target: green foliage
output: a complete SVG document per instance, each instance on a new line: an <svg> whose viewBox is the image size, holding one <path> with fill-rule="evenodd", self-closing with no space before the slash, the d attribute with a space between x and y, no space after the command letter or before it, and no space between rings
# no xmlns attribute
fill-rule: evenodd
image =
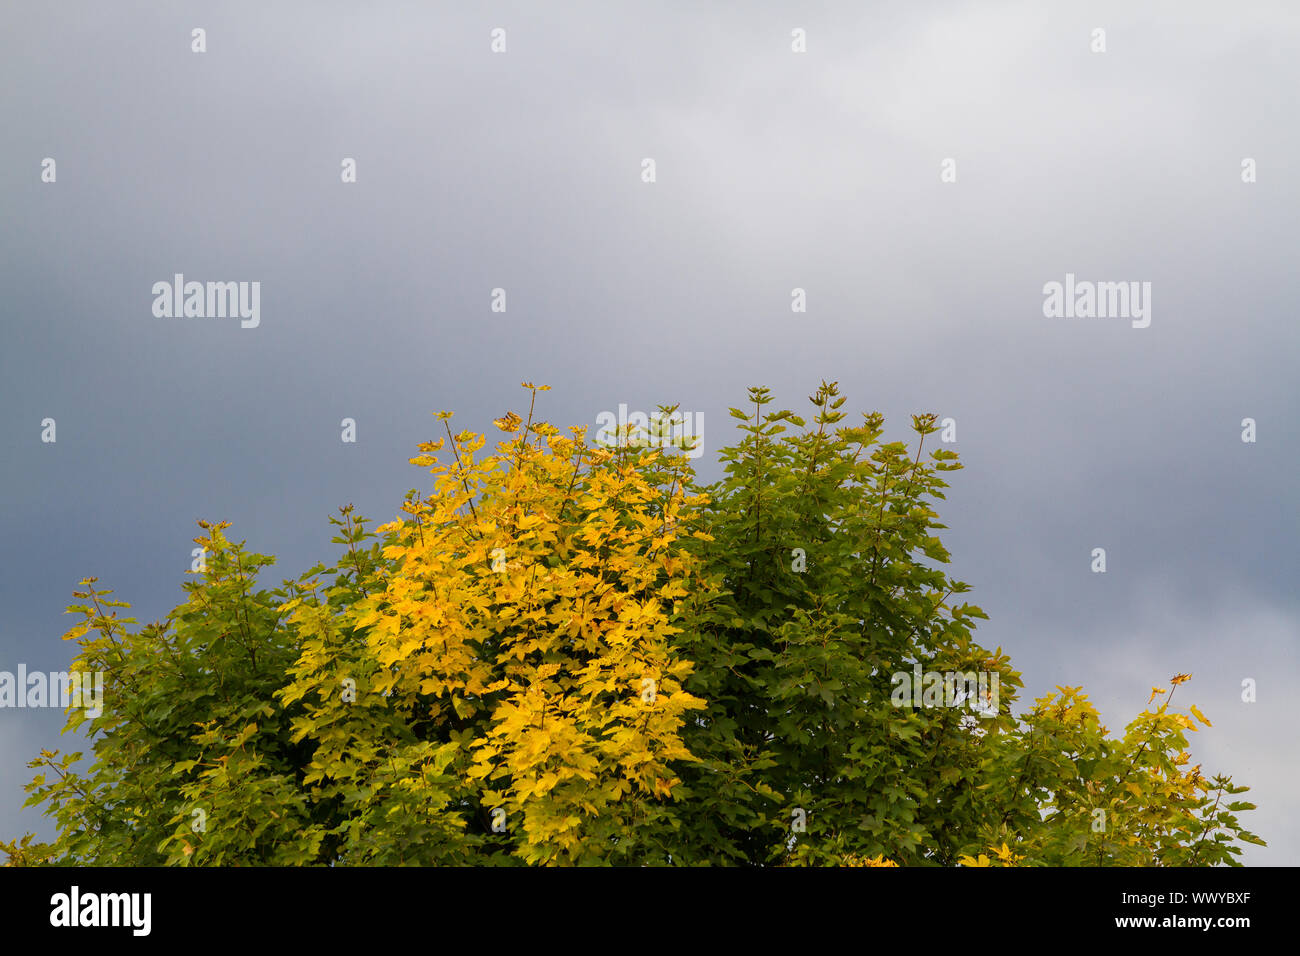
<svg viewBox="0 0 1300 956"><path fill-rule="evenodd" d="M943 473L958 467L951 451L937 450L922 460L922 443L935 429L933 416L914 417L918 454L911 458L904 443L881 443L882 417L868 414L860 426L841 426L843 398L825 382L815 395L812 428L790 411L767 412L768 390L751 389L752 412L733 409L745 438L722 453L727 478L706 490L710 501L696 520L713 540L692 545L719 576L724 596L695 612L696 626L683 636L684 651L697 665L691 691L710 702L706 725L687 734L687 746L705 762L685 777L704 811L690 819L699 836L687 845L747 863L837 864L846 854L887 857L899 863L951 862L976 824L991 812L992 795L976 788L987 753L1014 723L1008 708L973 734L958 709L898 709L891 704L891 675L920 663L924 671L997 670L1003 687L1021 686L1004 656L986 651L971 640L971 621L985 616L977 607L949 600L969 589L929 564L949 557L933 531L943 528L927 501L943 497ZM791 839L793 816L806 815L806 832Z"/></svg>
<svg viewBox="0 0 1300 956"><path fill-rule="evenodd" d="M180 865L1202 865L1235 864L1241 842L1262 843L1236 820L1251 804L1229 800L1246 789L1186 766L1194 718L1168 709L1173 687L1113 739L1079 688L1059 688L1019 716L1012 710L1022 680L1000 649L985 650L972 637L983 611L961 599L970 587L947 576L936 510L957 454L926 447L935 416L913 416L916 447L885 441L879 413L845 425L837 386L824 382L814 395L811 425L790 411L770 412L767 389L750 390L751 410L732 409L743 437L721 453L723 480L699 487L686 459L630 441L608 450L511 412L495 422L508 437L482 458L483 437L445 427L453 459L439 464L443 440L425 443L413 463L433 470L432 493L410 492L399 519L370 532L348 505L334 519L339 557L269 591L255 582L272 560L224 537L226 525L201 522L207 563L166 620L137 629L92 577L69 610L85 618L65 636L81 645L73 669L107 674L103 714L70 708L66 730L88 735L93 756L42 750L28 794L59 826L55 842L0 842L11 864ZM996 676L984 716L952 696L900 698L900 674Z"/></svg>
<svg viewBox="0 0 1300 956"><path fill-rule="evenodd" d="M1151 699L1164 698L1155 710L1146 709L1126 727L1124 738L1112 739L1085 695L1076 687L1061 687L1038 701L988 767L989 776L1011 781L1010 791L1001 793L1003 816L984 822L977 845L1011 841L1011 852L1028 863L1044 865L1190 866L1236 864L1237 841L1264 845L1263 841L1239 825L1235 813L1255 808L1247 802L1224 802L1224 798L1246 791L1225 776L1202 777L1199 765L1189 767L1186 732L1197 732L1196 720L1211 725L1193 704L1191 717L1168 709L1174 690L1191 675L1171 677L1171 689L1153 688Z"/></svg>
<svg viewBox="0 0 1300 956"><path fill-rule="evenodd" d="M289 740L293 711L274 706L273 696L298 655L292 633L282 626L283 591L256 590L256 573L274 560L230 543L221 533L226 525L200 523L209 533L194 540L207 550L205 572L184 585L188 598L162 622L131 630L136 619L119 617L115 608L130 607L87 578L68 611L85 617L63 637L81 645L71 670L106 673L105 707L97 718L70 707L65 731L83 731L93 742L93 756L85 771L72 767L83 755L44 751L31 766L43 770L29 786L28 805L45 805L58 824L61 836L51 848L28 849L28 858L54 857L63 864L154 865L185 863L311 863L322 859L310 842L312 817L307 796L301 789L301 770L311 750ZM200 828L220 819L205 835Z"/></svg>

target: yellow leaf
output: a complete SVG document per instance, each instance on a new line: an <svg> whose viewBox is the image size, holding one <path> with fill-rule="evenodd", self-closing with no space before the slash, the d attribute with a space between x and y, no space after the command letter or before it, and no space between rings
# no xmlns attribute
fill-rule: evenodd
<svg viewBox="0 0 1300 956"><path fill-rule="evenodd" d="M1207 726L1212 726L1211 722L1203 714L1195 705L1191 705L1189 708L1193 715L1194 715L1203 723Z"/></svg>

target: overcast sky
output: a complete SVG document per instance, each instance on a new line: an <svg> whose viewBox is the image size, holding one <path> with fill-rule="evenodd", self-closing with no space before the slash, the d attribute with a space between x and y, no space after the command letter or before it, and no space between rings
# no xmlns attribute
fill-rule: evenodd
<svg viewBox="0 0 1300 956"><path fill-rule="evenodd" d="M1270 842L1242 857L1251 864L1300 864L1300 775L1293 699L1300 674L1296 263L1300 169L1300 8L1285 2L686 3L12 3L0 9L0 670L66 670L65 608L79 579L94 574L148 622L178 603L198 518L222 519L289 577L336 553L326 516L343 503L388 521L423 473L407 463L443 408L477 431L523 401L520 380L551 384L542 415L556 424L594 424L599 412L673 402L704 416L702 475L718 477L717 448L736 439L725 410L758 383L800 412L820 379L838 380L852 410L884 412L890 440L906 438L912 412L954 418L963 470L940 509L955 573L990 616L976 636L1011 653L1031 699L1060 684L1083 685L1116 733L1175 672L1195 675L1174 700L1198 705L1215 724L1194 737L1194 759L1253 788L1244 824ZM0 837L51 827L22 804L27 759L60 741L61 711L0 710ZM1079 280L1151 283L1149 327L1122 317L1045 317L1043 286L1071 273ZM153 284L188 280L260 282L260 320L155 317ZM341 442L341 419L356 419L357 442ZM356 160L356 183L341 182L343 158ZM506 312L491 311L492 289L506 289ZM41 442L44 418L56 420L57 442ZM1257 702L1242 702L1242 680L1257 681ZM1242 442L1242 419L1256 420L1257 441ZM807 312L791 311L794 288L806 290ZM206 30L206 53L192 52L194 27ZM1090 570L1097 547L1106 548L1106 573ZM42 182L43 159L55 159L56 181Z"/></svg>

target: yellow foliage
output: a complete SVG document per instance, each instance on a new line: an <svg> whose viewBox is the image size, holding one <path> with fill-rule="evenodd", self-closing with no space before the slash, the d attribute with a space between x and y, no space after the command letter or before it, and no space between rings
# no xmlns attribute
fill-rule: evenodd
<svg viewBox="0 0 1300 956"><path fill-rule="evenodd" d="M454 436L450 465L424 455L435 478L435 493L407 508L409 517L386 526L398 539L385 553L399 563L381 590L357 601L350 611L357 627L365 627L369 651L390 675L383 685L393 706L426 706L433 695L435 722L481 722L471 743L465 776L493 788L484 801L521 823L527 839L522 854L531 862L577 862L602 843L588 832L594 821L632 813L635 804L670 799L679 781L671 766L692 758L678 734L687 712L704 704L681 688L692 664L677 657L671 645L674 604L698 588L694 559L673 547L679 512L702 501L684 494L686 459L639 451L635 467L620 464L619 458L530 423L519 434L499 444L495 454L475 459L484 440L468 431ZM524 420L510 412L494 423L505 430L517 429ZM657 466L666 488L651 484ZM655 692L643 693L648 678Z"/></svg>
<svg viewBox="0 0 1300 956"><path fill-rule="evenodd" d="M854 854L847 854L843 860L842 865L846 867L897 867L898 863L885 859L882 854L874 857L865 857Z"/></svg>
<svg viewBox="0 0 1300 956"><path fill-rule="evenodd" d="M1024 858L1023 854L1017 854L1004 842L999 846L990 847L992 857L982 852L976 856L963 855L958 858L958 865L966 867L1016 866Z"/></svg>

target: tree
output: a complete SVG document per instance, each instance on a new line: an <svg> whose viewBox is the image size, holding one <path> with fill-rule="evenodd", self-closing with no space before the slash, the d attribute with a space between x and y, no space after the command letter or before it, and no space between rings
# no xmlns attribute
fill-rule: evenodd
<svg viewBox="0 0 1300 956"><path fill-rule="evenodd" d="M620 433L616 447L598 447L532 418L539 388L531 384L528 419L509 412L494 423L508 436L483 458L484 437L466 431L425 443L412 463L432 470L433 491L409 493L400 518L371 532L349 505L332 518L341 555L272 590L258 589L257 574L274 561L226 538L226 524L202 523L206 563L168 619L133 631L92 577L69 610L86 618L66 635L82 646L73 668L107 673L106 709L96 718L71 708L67 728L90 733L94 761L42 750L28 804L44 806L60 828L54 843L2 842L11 864L274 864L1207 865L1235 862L1240 842L1261 842L1235 819L1249 804L1223 800L1245 789L1185 767L1192 718L1168 709L1174 685L1115 740L1078 688L1059 688L1018 717L1012 709L1021 680L1000 648L989 652L972 639L980 608L952 600L970 587L948 577L934 509L958 456L944 448L922 455L935 416L913 416L918 449L882 441L882 416L843 426L838 386L824 382L813 396L813 428L789 411L767 412L768 390L751 389L752 412L733 408L744 438L721 453L726 477L703 488L685 457L661 452L662 435Z"/></svg>
<svg viewBox="0 0 1300 956"><path fill-rule="evenodd" d="M941 527L926 500L943 497L943 473L958 468L954 451L936 449L928 462L921 459L923 438L934 431L934 415L913 418L920 439L915 459L902 443L880 443L882 416L868 414L860 427L840 426L843 402L835 386L824 383L810 399L816 412L812 429L790 411L766 412L767 389L751 389L752 413L733 408L745 438L721 454L728 474L709 494L697 520L713 540L693 547L720 576L723 597L699 609L683 646L697 666L692 692L709 701L708 724L687 734L688 745L705 763L686 778L708 806L725 808L702 819L699 843L746 862L838 863L849 854L908 863L948 863L977 842L976 825L992 813L996 793L981 789L983 760L1014 722L1007 707L976 733L957 707L898 708L892 702L892 676L920 664L924 672L993 671L1008 689L1021 684L1001 652L990 653L971 641L971 621L985 616L978 607L948 600L969 590L925 562L946 562L949 556L932 532Z"/></svg>

